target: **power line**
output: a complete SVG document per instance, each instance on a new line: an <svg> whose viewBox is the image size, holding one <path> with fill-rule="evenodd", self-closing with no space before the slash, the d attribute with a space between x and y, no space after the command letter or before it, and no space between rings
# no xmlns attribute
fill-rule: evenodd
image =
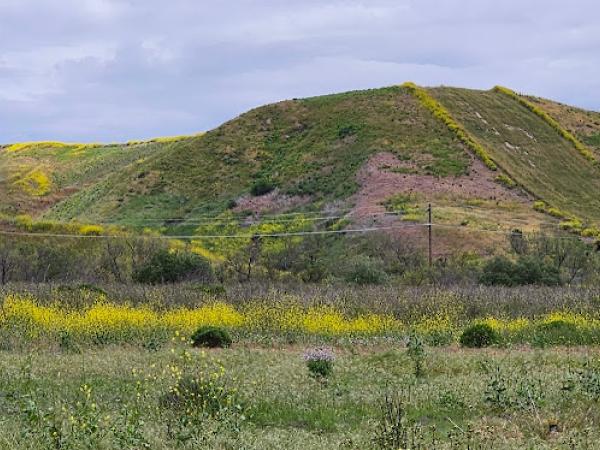
<svg viewBox="0 0 600 450"><path fill-rule="evenodd" d="M136 224L134 223L166 222L197 223L205 223L205 221L229 221L242 220L249 217L253 217L270 219L274 221L282 221L286 220L290 221L298 219L278 219L280 216L286 218L292 216L306 216L298 220L304 220L308 219L319 220L342 218L359 214L364 212L365 215L390 215L398 213L387 211L382 213L381 208L372 207L366 208L356 208L344 210L336 213L338 215L324 215L316 218L312 215L323 214L322 212L312 212L302 213L304 212L275 214L274 215L238 213L232 217L214 216L197 216L187 219L183 217L169 218L158 218L156 217L144 218L138 221L128 222L98 222L95 224L116 225L126 223ZM370 213L366 211L375 211Z"/></svg>
<svg viewBox="0 0 600 450"><path fill-rule="evenodd" d="M137 223L142 223L178 221L172 225L225 225L242 223L246 219L258 219L260 224L272 224L298 222L313 222L340 219L356 218L356 216L351 213L344 215L332 215L316 217L302 217L291 219L280 219L262 220L262 216L247 216L241 219L229 218L225 217L221 218L215 218L215 221L190 220L182 219L150 219L137 222L123 222L119 223L103 222L97 222L98 225L134 225ZM400 211L391 212L386 210L385 212L369 213L362 217L359 216L358 218L369 218L381 216L396 216L403 213Z"/></svg>
<svg viewBox="0 0 600 450"><path fill-rule="evenodd" d="M286 237L335 234L349 234L364 233L397 229L423 227L429 225L420 223L407 224L381 227L374 227L354 229L334 230L324 230L274 233L233 234L229 235L182 235L178 236L158 235L138 235L134 236L126 235L88 235L66 234L41 233L27 232L15 232L0 230L0 235L11 236L34 237L63 238L88 239L119 239L142 238L172 240L182 240L187 239L192 240L215 239L244 239L276 237Z"/></svg>

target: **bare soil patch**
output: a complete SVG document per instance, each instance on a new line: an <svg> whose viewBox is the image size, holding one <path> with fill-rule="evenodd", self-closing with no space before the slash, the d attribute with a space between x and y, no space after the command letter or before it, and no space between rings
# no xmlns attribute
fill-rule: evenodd
<svg viewBox="0 0 600 450"><path fill-rule="evenodd" d="M361 187L359 191L354 197L354 208L352 215L356 218L365 218L373 214L385 212L385 207L381 204L388 198L396 194L416 194L419 198L432 199L438 197L462 199L478 199L500 201L519 201L528 202L528 198L517 190L510 190L495 181L497 174L484 166L479 160L473 159L469 171L468 175L440 178L435 176L393 172L393 168L407 168L407 165L391 153L384 152L373 155L358 173L358 181Z"/></svg>

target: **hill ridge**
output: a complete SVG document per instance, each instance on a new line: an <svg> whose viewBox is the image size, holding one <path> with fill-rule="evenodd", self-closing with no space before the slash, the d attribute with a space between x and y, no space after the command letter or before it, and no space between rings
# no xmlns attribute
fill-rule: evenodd
<svg viewBox="0 0 600 450"><path fill-rule="evenodd" d="M0 213L10 216L28 214L35 218L61 222L111 223L158 228L167 226L166 232L193 230L193 218L202 214L219 217L230 211L268 213L332 211L351 208L362 185L358 178L361 170L377 154L391 154L395 158L390 167L377 167L378 174L395 173L393 184L399 189L394 196L413 195L409 202L435 201L448 220L457 220L457 210L470 202L484 202L488 218L474 217L472 226L491 226L507 216L524 218L531 224L544 222L533 207L563 221L562 227L591 234L600 221L600 204L589 194L600 191L600 182L590 158L576 146L580 135L561 133L548 119L515 99L496 88L486 91L442 87L425 89L410 82L398 86L284 101L255 108L202 135L162 138L118 144L28 143L5 145L0 153L0 187L8 194L0 202ZM512 194L502 200L493 200L499 194L460 191L461 177L473 177L473 157L480 159L491 173L484 175ZM403 191L402 177L434 177L456 187L425 200L425 193ZM41 174L52 182L44 193L36 179ZM546 115L562 129L561 123ZM147 225L151 217L157 224Z"/></svg>

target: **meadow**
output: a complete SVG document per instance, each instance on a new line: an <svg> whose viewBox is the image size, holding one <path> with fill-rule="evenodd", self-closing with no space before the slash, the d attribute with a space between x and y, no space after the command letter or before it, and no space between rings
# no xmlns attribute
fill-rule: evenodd
<svg viewBox="0 0 600 450"><path fill-rule="evenodd" d="M226 290L199 290L195 284L182 284L161 286L14 284L1 287L3 303L0 322L0 448L69 449L124 448L296 449L499 448L598 448L600 384L600 318L596 312L600 296L598 288L548 287L370 287L244 284L228 286ZM216 325L232 334L232 346L213 350L191 346L191 334L201 325ZM464 331L475 324L485 324L497 332L498 340L486 348L468 348L461 344ZM306 358L313 353L329 355L332 372L311 372Z"/></svg>

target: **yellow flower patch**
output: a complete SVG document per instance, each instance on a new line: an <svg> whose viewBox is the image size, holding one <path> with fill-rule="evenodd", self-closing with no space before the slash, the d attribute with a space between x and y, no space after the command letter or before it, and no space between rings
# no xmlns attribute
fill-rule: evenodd
<svg viewBox="0 0 600 450"><path fill-rule="evenodd" d="M15 182L15 184L22 188L27 194L34 196L43 196L48 194L51 189L51 181L47 175L39 169L33 169Z"/></svg>

